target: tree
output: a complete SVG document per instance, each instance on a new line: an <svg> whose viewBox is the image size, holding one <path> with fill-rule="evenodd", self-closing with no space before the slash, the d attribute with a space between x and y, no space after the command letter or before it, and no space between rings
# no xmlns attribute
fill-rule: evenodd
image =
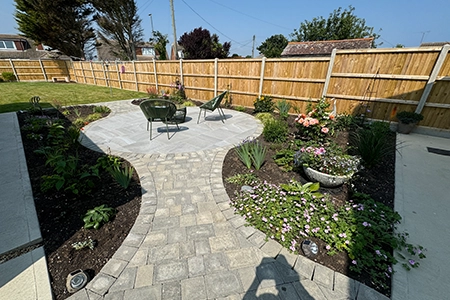
<svg viewBox="0 0 450 300"><path fill-rule="evenodd" d="M169 41L168 39L168 35L164 35L158 31L153 31L153 36L154 37L150 38L150 42L154 43L155 50L159 53L159 60L167 60L167 56L166 45L167 45Z"/></svg>
<svg viewBox="0 0 450 300"><path fill-rule="evenodd" d="M56 0L52 1L44 0L15 0L16 4L15 19L18 25L18 29L27 37L38 43L45 45L58 50L69 56L80 58L85 58L84 50L85 45L93 41L95 37L94 29L92 27L92 18L93 8L83 0Z"/></svg>
<svg viewBox="0 0 450 300"><path fill-rule="evenodd" d="M136 44L142 42L143 32L141 25L141 20L137 13L137 7L134 0L92 0L93 4L97 12L95 19L99 28L98 35L101 41L111 47L111 52L122 59L127 60L136 60Z"/></svg>
<svg viewBox="0 0 450 300"><path fill-rule="evenodd" d="M277 34L279 35L274 35L270 37L263 42L256 49L262 54L266 57L269 58L281 57L281 54L285 47L287 46L288 42L287 38L281 34Z"/></svg>
<svg viewBox="0 0 450 300"><path fill-rule="evenodd" d="M380 36L373 32L373 27L366 26L365 20L357 17L353 13L355 8L350 5L349 8L342 11L341 7L331 13L328 19L325 20L323 17L314 18L310 21L301 22L299 30L295 29L291 36L293 40L298 42L307 41L339 40L346 39L364 38L373 37L374 39L373 46L376 47L375 40Z"/></svg>
<svg viewBox="0 0 450 300"><path fill-rule="evenodd" d="M203 59L220 58L224 58L228 57L231 46L231 42L226 42L222 45L219 41L219 37L215 34L211 36L209 31L207 29L203 29L200 27L195 29L189 33L184 33L180 38L178 42L184 49L184 54L185 58L190 59Z"/></svg>

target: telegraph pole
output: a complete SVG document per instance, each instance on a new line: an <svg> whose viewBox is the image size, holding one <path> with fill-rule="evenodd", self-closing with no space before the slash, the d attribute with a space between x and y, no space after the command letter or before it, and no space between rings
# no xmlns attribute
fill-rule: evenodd
<svg viewBox="0 0 450 300"><path fill-rule="evenodd" d="M253 35L253 39L252 54L252 58L254 58L254 54L255 44L255 35Z"/></svg>
<svg viewBox="0 0 450 300"><path fill-rule="evenodd" d="M151 35L153 39L154 35L153 34L154 30L152 16L152 14L149 14L150 19L151 23L151 31L152 29Z"/></svg>
<svg viewBox="0 0 450 300"><path fill-rule="evenodd" d="M170 0L171 9L172 19L172 23L174 38L174 49L175 59L178 59L177 40L176 29L175 23L175 19L174 10L173 0Z"/></svg>

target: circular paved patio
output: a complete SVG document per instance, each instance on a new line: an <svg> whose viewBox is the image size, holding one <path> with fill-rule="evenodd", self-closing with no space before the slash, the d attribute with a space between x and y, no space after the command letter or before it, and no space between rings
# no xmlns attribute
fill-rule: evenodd
<svg viewBox="0 0 450 300"><path fill-rule="evenodd" d="M169 140L168 138L165 124L158 122L153 122L152 141L147 130L147 122L139 106L131 104L130 100L102 103L111 108L112 112L110 116L90 124L84 128L82 136L82 144L94 150L106 152L110 150L114 152L143 154L164 153L186 153L225 147L230 148L241 142L248 137L257 136L262 133L262 124L252 116L244 113L232 110L224 110L227 119L222 123L217 111L206 113L206 119L201 114L199 125L197 121L199 112L199 107L187 107L186 122L179 124L180 130L174 125L169 125Z"/></svg>

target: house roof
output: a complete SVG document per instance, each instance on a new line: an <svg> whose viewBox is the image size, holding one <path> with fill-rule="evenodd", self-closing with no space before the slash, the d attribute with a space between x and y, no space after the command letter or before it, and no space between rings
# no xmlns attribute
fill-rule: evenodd
<svg viewBox="0 0 450 300"><path fill-rule="evenodd" d="M295 42L289 42L283 51L281 55L282 57L303 56L321 56L330 55L333 49L364 49L371 48L373 38L361 38L359 39L333 40L321 41Z"/></svg>
<svg viewBox="0 0 450 300"><path fill-rule="evenodd" d="M25 37L20 35L14 34L0 34L0 39L3 40L13 40L24 39L29 40Z"/></svg>
<svg viewBox="0 0 450 300"><path fill-rule="evenodd" d="M450 41L445 41L447 42L429 42L423 43L419 46L422 47L428 47L443 46L447 44L450 44Z"/></svg>

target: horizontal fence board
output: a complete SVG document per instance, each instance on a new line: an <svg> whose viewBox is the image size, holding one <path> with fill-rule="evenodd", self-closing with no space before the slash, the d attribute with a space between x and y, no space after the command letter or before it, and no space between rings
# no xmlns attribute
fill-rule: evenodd
<svg viewBox="0 0 450 300"><path fill-rule="evenodd" d="M53 77L68 77L74 82L131 90L173 93L175 89L174 83L178 80L184 84L187 97L194 100L206 101L225 90L230 90L231 105L253 107L255 99L261 95L271 96L275 102L284 98L303 113L309 101L316 101L325 93L325 97L330 101L336 100L338 113L363 114L371 119L390 120L390 115L393 109L414 111L418 106L443 47L421 48L366 49L356 50L337 50L333 57L284 58L276 59L235 59L159 61L113 62L107 64L100 62L44 60L0 60L0 72L16 72L19 81L51 81ZM431 91L426 100L422 113L425 117L420 125L450 130L450 55L447 55L437 75L436 80L430 83Z"/></svg>

